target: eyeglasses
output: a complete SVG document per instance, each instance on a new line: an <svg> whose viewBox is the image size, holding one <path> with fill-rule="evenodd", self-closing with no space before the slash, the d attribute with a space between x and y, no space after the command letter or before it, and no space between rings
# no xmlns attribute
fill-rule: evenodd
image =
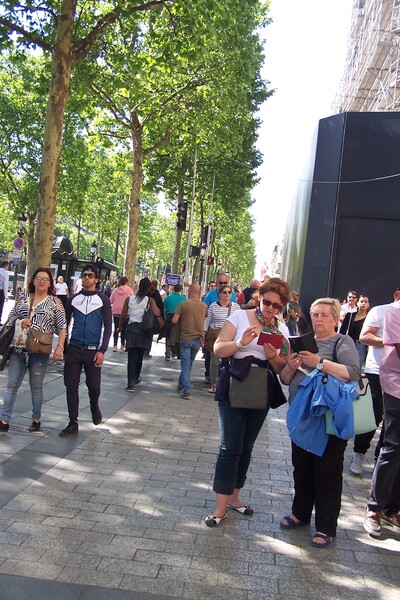
<svg viewBox="0 0 400 600"><path fill-rule="evenodd" d="M83 273L81 276L82 279L86 278L90 278L90 279L95 277L96 276L92 273Z"/></svg>
<svg viewBox="0 0 400 600"><path fill-rule="evenodd" d="M281 304L271 302L270 300L262 298L262 301L263 305L268 307L272 306L275 310L279 311L283 308Z"/></svg>
<svg viewBox="0 0 400 600"><path fill-rule="evenodd" d="M228 290L224 290L220 293L225 294L231 294L232 292Z"/></svg>
<svg viewBox="0 0 400 600"><path fill-rule="evenodd" d="M39 282L48 282L51 280L47 277L35 277L35 280Z"/></svg>

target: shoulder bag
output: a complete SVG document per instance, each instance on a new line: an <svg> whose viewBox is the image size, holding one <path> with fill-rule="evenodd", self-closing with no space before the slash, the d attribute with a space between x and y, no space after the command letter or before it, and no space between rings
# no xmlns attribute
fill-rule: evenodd
<svg viewBox="0 0 400 600"><path fill-rule="evenodd" d="M259 366L253 368L251 364L253 357L250 356L243 359L235 359L233 364L241 370L244 364L243 374L245 377L241 380L231 374L229 386L229 397L230 403L233 408L241 408L265 410L268 404L268 370L267 365L263 367Z"/></svg>
<svg viewBox="0 0 400 600"><path fill-rule="evenodd" d="M374 414L372 398L369 382L366 377L361 377L358 388L357 388L359 395L353 401L354 425L354 434L356 435L373 431L377 428ZM325 422L326 432L331 435L338 435L334 421L334 414L330 410L325 413ZM332 360L338 363L336 350L339 343L342 338L339 338L335 343Z"/></svg>
<svg viewBox="0 0 400 600"><path fill-rule="evenodd" d="M145 311L143 317L141 325L144 332L153 335L158 333L162 330L158 320L153 313L151 307L150 299L149 297L147 306Z"/></svg>
<svg viewBox="0 0 400 600"><path fill-rule="evenodd" d="M52 350L53 333L43 332L31 326L27 334L26 347L29 353L35 353L43 355L50 355ZM29 319L32 311L33 297L30 303L30 308L28 318Z"/></svg>
<svg viewBox="0 0 400 600"><path fill-rule="evenodd" d="M213 352L213 347L216 340L222 328L209 328L206 333L204 347L207 351L212 352ZM232 303L231 305L231 301L229 304L227 318L230 316Z"/></svg>

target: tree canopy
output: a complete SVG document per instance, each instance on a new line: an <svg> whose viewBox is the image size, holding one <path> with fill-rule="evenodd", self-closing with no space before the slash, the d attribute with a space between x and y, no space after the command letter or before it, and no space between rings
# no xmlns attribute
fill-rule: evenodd
<svg viewBox="0 0 400 600"><path fill-rule="evenodd" d="M251 194L261 157L255 148L258 125L257 110L270 94L260 74L263 57L261 31L268 22L268 4L258 0L197 0L194 4L183 0L88 2L27 0L22 2L4 1L0 21L0 59L5 68L0 77L8 84L0 89L0 127L8 134L1 142L0 199L16 213L23 211L35 216L31 221L32 264L49 264L56 223L69 223L69 233L83 226L96 237L102 250L117 260L131 279L135 277L138 254L159 252L157 263L172 263L172 255L184 257L185 234L175 235L175 215L178 199L193 202L193 244L200 243L203 226L210 222L215 232L235 222L235 235L246 249L247 257L239 262L230 242L223 251L217 233L210 251L221 258L221 269L235 263L237 280L249 280L254 268L254 244L251 238L252 223L248 210L252 203ZM193 197L193 158L195 147L198 155L196 189ZM162 243L162 231L168 236L168 243ZM212 211L208 210L212 186ZM160 214L160 197L165 210Z"/></svg>

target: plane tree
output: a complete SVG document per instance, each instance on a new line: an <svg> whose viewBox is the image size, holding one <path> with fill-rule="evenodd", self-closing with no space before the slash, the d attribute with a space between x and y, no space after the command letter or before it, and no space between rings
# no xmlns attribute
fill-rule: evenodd
<svg viewBox="0 0 400 600"><path fill-rule="evenodd" d="M259 104L268 94L259 74L262 58L261 44L256 29L262 22L265 15L260 2L222 0L196 3L175 2L169 11L156 11L143 15L139 27L120 28L113 31L113 43L105 44L95 52L96 60L81 63L75 76L95 94L98 111L91 128L109 145L112 139L121 152L130 153L132 158L132 171L124 271L129 278L133 276L136 260L142 186L148 180L146 168L151 156L164 148L173 153L180 144L184 145L186 158L197 144L206 143L209 151L218 156L222 148L231 156L238 154L243 144L243 131Z"/></svg>

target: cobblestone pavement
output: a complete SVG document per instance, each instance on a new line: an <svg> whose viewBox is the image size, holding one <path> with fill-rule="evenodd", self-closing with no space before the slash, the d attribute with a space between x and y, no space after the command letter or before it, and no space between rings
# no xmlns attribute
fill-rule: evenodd
<svg viewBox="0 0 400 600"><path fill-rule="evenodd" d="M153 344L152 359L144 362L143 381L132 394L126 392L126 354L108 352L103 370L101 405L104 421L99 427L92 426L85 384L81 385L80 434L71 439L57 436L68 420L61 365L50 368L44 386L43 432L27 433L30 417L30 395L26 381L19 392L9 433L0 435L0 599L123 600L180 598L193 599L267 600L288 599L400 599L400 536L386 530L380 540L373 540L363 531L362 522L372 469L372 451L361 479L349 474L351 443L346 454L342 510L337 539L329 549L317 550L310 546L311 528L288 532L279 529L279 520L290 511L293 490L289 442L285 422L286 407L271 411L256 444L243 499L250 502L256 513L250 518L233 513L216 529L208 529L202 522L213 507L212 478L218 443L218 424L216 404L203 383L203 362L199 356L194 365L192 396L183 401L175 392L180 362L163 360L164 344ZM6 371L0 375L1 391L6 383Z"/></svg>

